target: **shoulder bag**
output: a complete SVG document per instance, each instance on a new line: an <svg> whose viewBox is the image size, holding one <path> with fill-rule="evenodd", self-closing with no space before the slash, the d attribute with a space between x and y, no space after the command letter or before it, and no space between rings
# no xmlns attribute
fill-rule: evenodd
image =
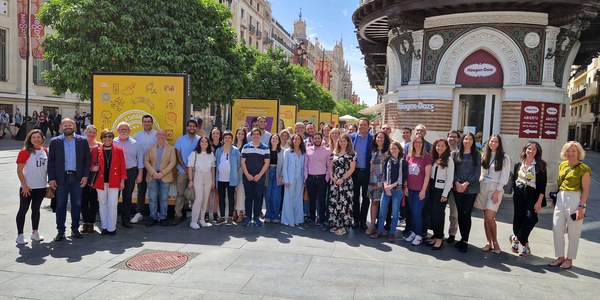
<svg viewBox="0 0 600 300"><path fill-rule="evenodd" d="M93 187L94 184L97 178L98 172L101 170L97 170L99 171L91 172L90 173L87 183L88 186ZM97 153L97 158L95 164L98 165L99 161L99 153L100 149L97 145L96 147Z"/></svg>

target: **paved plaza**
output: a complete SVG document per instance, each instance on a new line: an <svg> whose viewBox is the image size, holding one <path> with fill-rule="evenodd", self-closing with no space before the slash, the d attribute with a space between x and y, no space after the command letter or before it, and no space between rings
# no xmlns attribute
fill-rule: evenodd
<svg viewBox="0 0 600 300"><path fill-rule="evenodd" d="M267 223L263 228L220 225L193 231L185 223L170 227L136 225L132 230L117 226L117 235L112 237L88 234L81 240L51 241L56 234L54 216L46 199L42 205L40 231L47 240L19 246L14 242L16 236L15 217L18 207L18 182L15 162L20 142L2 140L0 148L0 298L57 299L274 299L460 299L465 298L488 299L595 299L594 289L600 282L600 229L600 214L598 208L600 185L594 179L578 256L571 271L547 266L554 256L551 227L551 207L544 208L537 227L530 238L533 256L521 257L510 252L508 237L511 232L512 204L511 199L505 199L498 214L499 238L503 251L500 255L479 250L485 241L480 211L474 211L469 251L463 254L447 243L439 252L425 246L414 246L400 239L393 245L383 238L372 240L361 230L339 237L314 226L292 228ZM145 267L129 259L139 254L151 254L158 250L187 256L170 255L170 258L187 260L168 272L135 271L132 267ZM600 154L589 153L587 160L594 171L594 164L600 162ZM31 224L28 214L24 232L29 240Z"/></svg>

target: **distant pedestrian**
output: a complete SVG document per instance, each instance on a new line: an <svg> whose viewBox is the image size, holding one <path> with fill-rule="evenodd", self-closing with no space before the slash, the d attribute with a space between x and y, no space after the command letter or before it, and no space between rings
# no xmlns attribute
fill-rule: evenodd
<svg viewBox="0 0 600 300"><path fill-rule="evenodd" d="M24 225L27 212L31 204L31 211L32 231L31 240L36 241L41 241L45 238L39 234L40 208L42 202L45 195L47 178L47 149L43 148L45 138L39 129L34 129L26 135L23 149L19 153L17 159L17 174L21 184L19 192L20 203L18 212L16 217L17 231L18 235L16 241L17 244L23 245L28 243L24 236Z"/></svg>

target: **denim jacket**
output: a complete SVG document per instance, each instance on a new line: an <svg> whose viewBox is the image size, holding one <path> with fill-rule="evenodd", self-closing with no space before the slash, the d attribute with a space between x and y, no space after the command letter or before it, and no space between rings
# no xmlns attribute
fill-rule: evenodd
<svg viewBox="0 0 600 300"><path fill-rule="evenodd" d="M240 167L241 158L241 154L238 148L232 145L229 153L230 169L231 167L230 173L229 186L236 186L240 180L238 176L238 170ZM223 147L219 147L216 152L216 177L218 181L219 175L219 166L221 155L223 155Z"/></svg>

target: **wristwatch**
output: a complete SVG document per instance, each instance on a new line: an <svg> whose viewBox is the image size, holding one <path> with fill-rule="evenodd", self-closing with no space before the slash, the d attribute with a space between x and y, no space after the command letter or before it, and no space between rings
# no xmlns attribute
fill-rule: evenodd
<svg viewBox="0 0 600 300"><path fill-rule="evenodd" d="M581 208L586 209L586 205L584 203L583 205L581 204L577 207Z"/></svg>

